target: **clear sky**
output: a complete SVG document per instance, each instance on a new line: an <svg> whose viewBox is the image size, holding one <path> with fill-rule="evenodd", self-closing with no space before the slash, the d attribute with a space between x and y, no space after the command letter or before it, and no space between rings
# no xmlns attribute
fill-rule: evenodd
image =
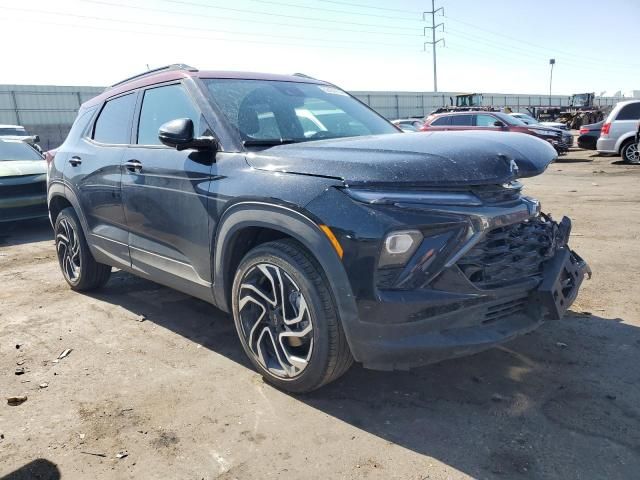
<svg viewBox="0 0 640 480"><path fill-rule="evenodd" d="M432 53L424 51L424 26L422 12L431 9L431 0L22 0L0 0L0 41L2 53L0 83L78 85L106 85L146 69L180 61L204 69L259 71L283 73L303 72L353 90L432 91ZM444 6L444 16L437 16L437 23L444 22L444 33L440 27L437 36L446 40L438 49L438 85L440 91L464 91L545 94L549 88L549 58L556 58L552 93L563 94L640 89L640 0L566 0L560 1L436 0L436 7Z"/></svg>

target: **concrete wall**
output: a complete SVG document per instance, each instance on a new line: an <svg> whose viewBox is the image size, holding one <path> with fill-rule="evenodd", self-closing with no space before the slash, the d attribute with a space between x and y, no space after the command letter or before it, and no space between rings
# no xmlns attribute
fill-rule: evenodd
<svg viewBox="0 0 640 480"><path fill-rule="evenodd" d="M17 124L25 126L30 133L40 135L41 145L45 150L59 146L64 140L72 124L79 106L87 100L103 91L104 87L7 85L0 85L0 124ZM427 115L436 108L449 104L449 98L460 92L390 92L356 91L351 93L389 119ZM485 105L508 106L515 111L526 111L527 106L552 105L563 106L569 104L569 97L560 95L549 96L543 95L484 93L483 100ZM595 102L601 105L612 105L623 99L619 97L597 97Z"/></svg>

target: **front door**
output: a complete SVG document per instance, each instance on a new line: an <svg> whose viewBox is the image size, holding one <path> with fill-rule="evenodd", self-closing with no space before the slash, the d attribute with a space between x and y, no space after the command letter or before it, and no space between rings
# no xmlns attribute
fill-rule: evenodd
<svg viewBox="0 0 640 480"><path fill-rule="evenodd" d="M209 185L212 174L214 152L189 150L180 151L162 145L158 138L158 131L161 125L174 119L187 118L193 120L195 136L206 130L204 119L182 84L177 83L148 89L144 91L138 117L135 145L128 149L123 160L123 198L127 223L129 230L129 242L133 269L139 274L149 276L162 283L201 297L210 292L211 276L210 243L211 237L210 222L207 208Z"/></svg>

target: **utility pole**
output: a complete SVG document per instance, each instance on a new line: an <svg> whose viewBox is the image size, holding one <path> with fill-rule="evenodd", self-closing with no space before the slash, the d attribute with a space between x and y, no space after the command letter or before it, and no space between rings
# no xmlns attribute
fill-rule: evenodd
<svg viewBox="0 0 640 480"><path fill-rule="evenodd" d="M552 59L549 60L550 68L550 75L549 94L549 105L551 105L552 87L553 72L553 68L555 64L556 60L552 58Z"/></svg>
<svg viewBox="0 0 640 480"><path fill-rule="evenodd" d="M436 50L438 42L444 42L444 38L436 39L436 29L442 25L444 32L444 23L436 24L436 13L441 11L444 16L444 7L435 8L435 0L431 0L432 6L432 11L423 12L423 21L426 21L427 14L431 14L431 26L424 27L424 36L427 37L426 30L431 28L431 34L432 40L424 42L424 49L426 52L426 45L432 45L433 70L433 78L434 92L438 92L437 81L437 63Z"/></svg>

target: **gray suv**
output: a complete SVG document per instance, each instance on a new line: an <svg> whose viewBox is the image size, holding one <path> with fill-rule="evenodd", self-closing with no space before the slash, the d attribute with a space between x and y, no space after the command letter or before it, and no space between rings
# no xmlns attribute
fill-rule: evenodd
<svg viewBox="0 0 640 480"><path fill-rule="evenodd" d="M625 162L632 163L640 163L637 144L635 137L637 131L640 118L640 100L631 100L629 101L619 102L610 113L602 127L600 136L597 142L597 151L601 153L615 154L619 154Z"/></svg>

